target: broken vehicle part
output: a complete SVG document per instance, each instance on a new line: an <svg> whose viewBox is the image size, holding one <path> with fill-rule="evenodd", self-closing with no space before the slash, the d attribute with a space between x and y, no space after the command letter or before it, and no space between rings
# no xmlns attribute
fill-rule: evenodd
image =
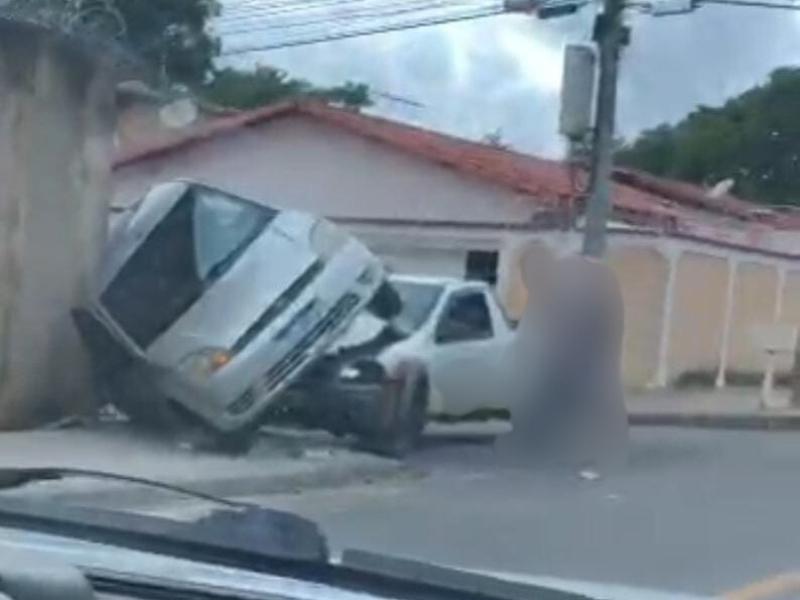
<svg viewBox="0 0 800 600"><path fill-rule="evenodd" d="M256 427L265 411L297 376L323 354L364 306L374 298L385 278L382 264L364 245L324 219L300 212L280 210L192 182L178 181L155 186L114 228L98 288L91 305L75 313L77 325L94 359L96 379L110 401L135 420L151 420L170 427L172 421L193 422L228 440L246 436Z"/></svg>
<svg viewBox="0 0 800 600"><path fill-rule="evenodd" d="M382 319L370 311L361 312L323 358L292 387L297 396L292 405L309 424L340 434L355 434L371 449L394 456L402 456L414 448L429 418L445 416L461 417L482 410L509 409L503 389L508 382L501 365L510 348L513 332L489 286L482 282L394 275L388 280L401 302L401 309L391 319Z"/></svg>

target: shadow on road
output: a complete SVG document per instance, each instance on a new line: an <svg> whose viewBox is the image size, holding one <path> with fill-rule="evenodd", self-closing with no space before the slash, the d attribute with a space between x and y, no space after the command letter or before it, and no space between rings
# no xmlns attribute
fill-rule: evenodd
<svg viewBox="0 0 800 600"><path fill-rule="evenodd" d="M472 434L464 433L451 435L429 434L424 435L420 441L419 446L420 450L434 449L439 447L465 445L493 445L498 437L497 434Z"/></svg>

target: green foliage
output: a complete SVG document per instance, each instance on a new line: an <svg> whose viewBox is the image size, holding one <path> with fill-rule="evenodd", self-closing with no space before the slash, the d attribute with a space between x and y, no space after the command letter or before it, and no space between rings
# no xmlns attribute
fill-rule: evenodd
<svg viewBox="0 0 800 600"><path fill-rule="evenodd" d="M191 86L204 82L211 73L214 59L219 51L219 42L206 31L206 25L209 19L218 13L219 6L216 0L116 0L116 4L126 23L127 40L132 48L149 64L157 68L167 81L181 83Z"/></svg>
<svg viewBox="0 0 800 600"><path fill-rule="evenodd" d="M221 106L242 109L250 109L278 101L305 97L318 98L353 107L362 107L370 104L369 88L365 85L348 82L343 85L329 88L316 88L305 80L290 78L286 72L269 67L260 66L253 71L241 71L228 68L216 71L211 81L202 87L202 94L205 99Z"/></svg>
<svg viewBox="0 0 800 600"><path fill-rule="evenodd" d="M508 149L509 145L504 141L503 132L501 128L498 128L485 134L482 139L482 142L486 144L494 147L500 149Z"/></svg>
<svg viewBox="0 0 800 600"><path fill-rule="evenodd" d="M219 0L10 0L0 14L34 21L82 35L88 34L114 37L151 71L152 81L161 86L180 84L200 95L204 99L224 107L247 109L286 99L302 97L314 97L353 107L363 107L371 103L367 85L348 82L342 85L328 88L318 88L303 80L291 78L284 72L268 67L259 67L252 71L243 71L230 68L215 69L214 60L219 53L219 41L208 32L208 22L222 10Z"/></svg>
<svg viewBox="0 0 800 600"><path fill-rule="evenodd" d="M194 86L205 81L211 72L214 59L219 51L219 41L206 31L206 23L221 10L216 0L10 0L1 12L13 18L21 18L78 35L114 39L148 67L154 80Z"/></svg>
<svg viewBox="0 0 800 600"><path fill-rule="evenodd" d="M642 169L660 175L711 185L723 179L732 178L735 183L734 191L741 196L764 203L800 205L800 77L800 68L782 68L774 71L766 84L752 88L717 108L700 106L676 125L663 125L644 132L632 143L624 145L617 153L618 164Z"/></svg>

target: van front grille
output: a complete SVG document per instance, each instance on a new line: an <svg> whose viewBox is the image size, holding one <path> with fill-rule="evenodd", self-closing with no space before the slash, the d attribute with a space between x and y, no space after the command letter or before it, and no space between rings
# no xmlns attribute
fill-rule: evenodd
<svg viewBox="0 0 800 600"><path fill-rule="evenodd" d="M319 322L318 322L307 332L303 336L294 347L269 369L259 381L244 394L248 396L268 394L287 380L307 360L310 351L321 337L330 332L339 328L346 319L359 304L360 298L357 294L349 293L341 297ZM239 406L239 397L230 405L229 410L235 405ZM308 306L301 309L298 314L307 312Z"/></svg>
<svg viewBox="0 0 800 600"><path fill-rule="evenodd" d="M270 391L276 387L305 360L308 352L322 336L333 330L337 329L346 318L359 303L359 296L351 292L342 297L314 327L308 331L294 347L280 360L267 371L265 378L265 392Z"/></svg>

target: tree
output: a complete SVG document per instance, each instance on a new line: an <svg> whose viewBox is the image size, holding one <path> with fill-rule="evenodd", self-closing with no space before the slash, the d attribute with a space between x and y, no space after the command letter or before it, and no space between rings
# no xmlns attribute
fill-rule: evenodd
<svg viewBox="0 0 800 600"><path fill-rule="evenodd" d="M496 128L496 129L485 134L482 139L482 142L490 146L500 149L509 149L509 144L504 141L503 132L501 128Z"/></svg>
<svg viewBox="0 0 800 600"><path fill-rule="evenodd" d="M150 65L154 66L165 81L195 86L203 83L212 72L214 58L219 54L219 41L207 32L206 23L221 10L216 0L115 0L126 24L126 38L131 47Z"/></svg>
<svg viewBox="0 0 800 600"><path fill-rule="evenodd" d="M114 38L138 60L144 63L153 78L161 83L168 82L194 86L204 82L212 71L214 59L219 51L219 41L205 29L208 22L221 8L215 0L11 0L2 9L3 14L34 21L80 35L97 34Z"/></svg>
<svg viewBox="0 0 800 600"><path fill-rule="evenodd" d="M341 86L326 88L317 88L305 80L290 78L286 72L266 66L260 66L252 71L243 71L227 68L215 72L213 78L202 88L202 94L205 99L221 106L242 109L248 109L283 100L306 97L319 98L352 107L362 107L371 104L368 86L349 82Z"/></svg>
<svg viewBox="0 0 800 600"><path fill-rule="evenodd" d="M734 191L744 197L764 203L800 205L800 110L800 68L783 68L773 71L765 85L755 87L729 100L724 105L715 108L700 106L677 124L660 126L644 132L633 142L625 145L617 154L618 163L658 174L710 186L728 177L735 181Z"/></svg>
<svg viewBox="0 0 800 600"><path fill-rule="evenodd" d="M225 107L246 109L285 99L301 97L315 97L354 107L362 107L371 104L368 86L349 82L331 88L318 88L304 80L291 78L285 72L268 67L259 67L250 72L230 68L216 69L213 61L219 53L219 40L209 33L208 22L222 11L219 0L10 0L0 13L41 23L81 35L96 35L114 39L141 63L145 64L153 82L160 87L184 86L203 99Z"/></svg>

